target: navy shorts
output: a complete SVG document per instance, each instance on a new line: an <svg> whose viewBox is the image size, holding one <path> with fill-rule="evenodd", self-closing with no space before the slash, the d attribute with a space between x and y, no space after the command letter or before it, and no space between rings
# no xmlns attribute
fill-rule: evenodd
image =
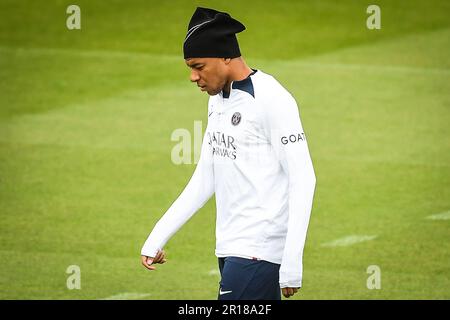
<svg viewBox="0 0 450 320"><path fill-rule="evenodd" d="M279 282L279 271L280 265L261 260L254 260L237 257L226 257L224 258L219 258L219 268L221 276L221 280L219 286L218 300L281 300L281 296Z"/></svg>

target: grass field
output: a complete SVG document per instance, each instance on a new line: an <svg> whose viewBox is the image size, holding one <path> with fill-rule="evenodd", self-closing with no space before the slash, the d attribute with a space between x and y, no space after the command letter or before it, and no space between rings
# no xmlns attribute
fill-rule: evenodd
<svg viewBox="0 0 450 320"><path fill-rule="evenodd" d="M150 1L76 1L81 9L81 30L66 29L66 7L74 1L0 1L0 283L0 299L100 299L104 298L167 299L215 299L219 280L214 249L215 202L213 198L166 244L168 263L149 273L140 264L140 249L152 227L185 186L196 165L173 165L170 155L176 143L169 138L177 127L193 131L194 120L201 120L205 129L207 95L188 82L189 71L182 60L182 43L190 16L198 4L229 12L248 27L238 38L247 64L275 76L297 99L317 177L316 192L304 257L304 286L293 299L450 299L450 25L448 1L376 1L381 9L381 30L366 29L368 1L168 1L164 4ZM81 269L81 290L68 290L66 267L77 264ZM366 286L369 265L378 265L381 271L381 289L369 290ZM372 239L352 244L348 236L363 238Z"/></svg>

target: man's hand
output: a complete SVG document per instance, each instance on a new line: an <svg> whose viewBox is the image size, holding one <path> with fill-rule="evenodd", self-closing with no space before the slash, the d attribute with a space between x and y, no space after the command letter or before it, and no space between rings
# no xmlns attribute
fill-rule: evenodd
<svg viewBox="0 0 450 320"><path fill-rule="evenodd" d="M292 296L296 293L297 293L297 292L299 288L282 288L282 293L284 297L288 298Z"/></svg>
<svg viewBox="0 0 450 320"><path fill-rule="evenodd" d="M149 270L156 270L156 267L152 265L157 263L161 264L165 263L167 261L165 258L165 254L164 250L159 250L156 255L155 257L141 256L141 261L144 267L145 267Z"/></svg>

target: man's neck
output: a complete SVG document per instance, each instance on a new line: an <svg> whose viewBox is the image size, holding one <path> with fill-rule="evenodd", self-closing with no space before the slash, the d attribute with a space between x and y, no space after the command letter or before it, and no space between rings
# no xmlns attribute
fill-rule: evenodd
<svg viewBox="0 0 450 320"><path fill-rule="evenodd" d="M246 79L253 71L245 62L242 58L240 58L235 61L231 62L235 64L231 69L232 70L226 83L224 87L223 86L223 91L230 93L231 88L230 88L232 80L233 81L238 81Z"/></svg>

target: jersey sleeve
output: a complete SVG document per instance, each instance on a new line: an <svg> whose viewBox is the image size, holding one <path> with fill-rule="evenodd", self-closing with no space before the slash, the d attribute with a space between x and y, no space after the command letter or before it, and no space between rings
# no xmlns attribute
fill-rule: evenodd
<svg viewBox="0 0 450 320"><path fill-rule="evenodd" d="M157 251L163 248L167 241L209 200L214 193L214 176L212 158L212 154L207 141L205 132L202 144L200 157L195 170L191 178L182 192L157 223L148 237L141 250L141 255L152 257L156 255Z"/></svg>
<svg viewBox="0 0 450 320"><path fill-rule="evenodd" d="M302 283L303 259L303 252L312 206L316 182L316 178L305 135L301 122L296 100L287 92L266 105L266 121L269 138L282 168L288 179L288 227L280 271L280 287L301 287Z"/></svg>

